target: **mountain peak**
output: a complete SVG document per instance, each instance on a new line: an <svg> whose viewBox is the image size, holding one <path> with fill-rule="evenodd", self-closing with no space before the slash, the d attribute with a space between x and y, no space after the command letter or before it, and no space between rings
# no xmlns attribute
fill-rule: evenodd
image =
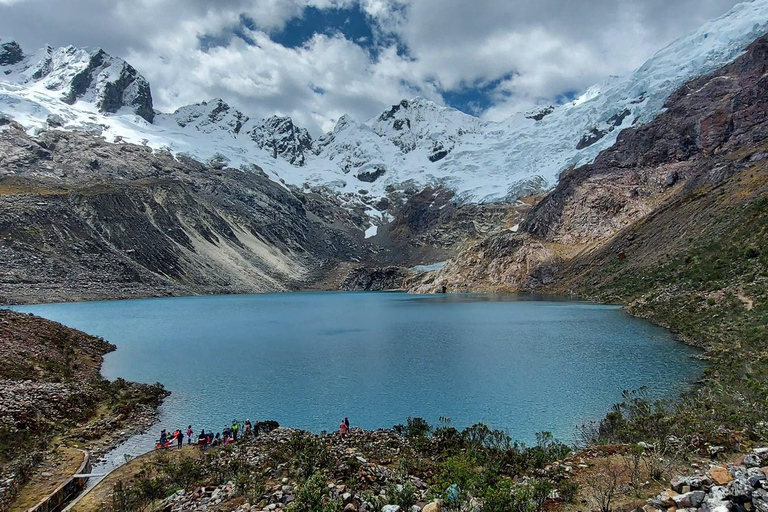
<svg viewBox="0 0 768 512"><path fill-rule="evenodd" d="M247 127L244 131L259 148L267 150L275 160L279 157L294 165L301 166L306 165L306 154L311 151L313 142L308 131L295 125L290 117L274 115Z"/></svg>
<svg viewBox="0 0 768 512"><path fill-rule="evenodd" d="M124 107L129 107L135 113L147 121L152 122L154 115L151 92L147 81L138 71L121 58L113 57L101 48L85 49L72 46L54 49L48 45L32 55L25 55L18 44L12 40L0 45L0 66L12 68L5 71L5 79L21 84L40 83L48 90L65 92L61 100L71 105L81 100L93 103L101 113L116 113Z"/></svg>

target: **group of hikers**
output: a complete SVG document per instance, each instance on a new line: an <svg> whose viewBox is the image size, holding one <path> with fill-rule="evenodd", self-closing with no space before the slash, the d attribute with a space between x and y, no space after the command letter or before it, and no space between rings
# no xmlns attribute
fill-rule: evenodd
<svg viewBox="0 0 768 512"><path fill-rule="evenodd" d="M225 425L221 432L214 434L210 429L207 433L203 428L196 438L196 444L205 450L210 446L215 446L231 444L237 440L241 429L240 422L233 420L231 426ZM184 433L180 428L169 434L165 428L161 430L160 437L156 444L156 449L165 449L171 447L175 444L181 450L183 446L183 441L186 435L188 445L193 445L194 431L190 424ZM245 421L242 435L246 437L251 435L253 431L253 425L249 419Z"/></svg>
<svg viewBox="0 0 768 512"><path fill-rule="evenodd" d="M221 432L214 433L203 428L196 438L196 444L205 450L212 446L227 445L233 443L237 440L241 430L240 422L233 420L231 426L225 425ZM170 433L165 429L161 430L160 437L156 444L156 449L167 449L175 444L179 450L183 448L183 441L186 436L188 446L192 445L195 438L192 425L189 425L185 431L178 429ZM349 417L345 417L339 426L339 432L341 436L346 436L350 429ZM249 419L245 421L242 433L242 437L250 437L254 432L253 425Z"/></svg>

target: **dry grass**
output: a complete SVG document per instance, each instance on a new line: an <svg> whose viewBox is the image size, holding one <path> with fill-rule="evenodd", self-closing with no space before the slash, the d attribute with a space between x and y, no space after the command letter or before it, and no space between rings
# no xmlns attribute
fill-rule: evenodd
<svg viewBox="0 0 768 512"><path fill-rule="evenodd" d="M79 450L62 446L53 452L52 459L45 461L37 470L31 479L22 488L19 494L9 507L8 512L23 512L34 506L55 490L77 472L83 461L83 452Z"/></svg>

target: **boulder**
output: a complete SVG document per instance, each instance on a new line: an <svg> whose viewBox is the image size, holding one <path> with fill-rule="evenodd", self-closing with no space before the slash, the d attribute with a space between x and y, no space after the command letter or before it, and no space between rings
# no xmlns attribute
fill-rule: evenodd
<svg viewBox="0 0 768 512"><path fill-rule="evenodd" d="M433 502L426 504L422 510L422 512L440 512L441 510L441 506L440 502L436 501L433 501Z"/></svg>
<svg viewBox="0 0 768 512"><path fill-rule="evenodd" d="M703 502L706 495L705 491L698 490L684 493L673 497L672 500L677 508L698 508Z"/></svg>
<svg viewBox="0 0 768 512"><path fill-rule="evenodd" d="M766 481L766 476L760 468L750 468L748 471L748 481L750 485L754 488L761 487L761 482Z"/></svg>
<svg viewBox="0 0 768 512"><path fill-rule="evenodd" d="M401 508L397 505L393 505L389 504L391 505L386 505L382 507L381 512L400 512Z"/></svg>
<svg viewBox="0 0 768 512"><path fill-rule="evenodd" d="M754 453L750 453L744 457L743 464L748 468L758 467L762 466L759 454Z"/></svg>
<svg viewBox="0 0 768 512"><path fill-rule="evenodd" d="M713 483L719 486L724 486L728 484L733 478L727 468L721 466L710 468L709 475Z"/></svg>
<svg viewBox="0 0 768 512"><path fill-rule="evenodd" d="M679 493L685 493L694 490L699 490L712 484L712 482L706 475L696 475L694 476L680 476L673 478L671 485L672 489ZM683 489L687 487L689 489Z"/></svg>
<svg viewBox="0 0 768 512"><path fill-rule="evenodd" d="M745 503L751 500L753 488L750 486L748 481L740 479L736 479L728 484L728 494L734 503Z"/></svg>
<svg viewBox="0 0 768 512"><path fill-rule="evenodd" d="M671 507L675 507L676 505L674 498L678 496L677 492L673 490L666 490L661 493L655 498L649 500L649 504L659 509L667 509Z"/></svg>
<svg viewBox="0 0 768 512"><path fill-rule="evenodd" d="M757 512L768 512L768 491L762 489L758 489L753 492L752 501L753 509Z"/></svg>

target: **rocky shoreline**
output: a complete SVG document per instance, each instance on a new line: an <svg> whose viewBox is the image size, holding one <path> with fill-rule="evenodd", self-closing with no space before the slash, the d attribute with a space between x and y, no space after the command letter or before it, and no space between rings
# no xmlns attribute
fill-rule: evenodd
<svg viewBox="0 0 768 512"><path fill-rule="evenodd" d="M100 372L103 355L113 350L114 346L104 340L38 317L0 309L0 352L4 353L0 365L0 509L5 509L28 481L47 478L46 465L56 462L58 446L84 449L99 457L130 436L147 429L157 421L157 409L168 393L162 386L133 383L119 379L111 382L102 378Z"/></svg>
<svg viewBox="0 0 768 512"><path fill-rule="evenodd" d="M448 427L416 432L409 420L409 427L368 431L354 428L345 436L281 428L239 440L233 445L198 453L198 447L153 452L148 460L130 462L126 474L109 477L92 491L97 495L76 508L76 512L90 512L94 501L120 502L131 497L131 488L156 486L178 489L164 496L146 497L143 505L166 512L202 511L269 512L284 510L292 512L447 512L608 510L630 512L764 512L768 509L768 448L758 448L736 457L728 464L724 446L711 450L711 456L702 459L676 455L646 443L590 447L576 453L556 450L540 444L527 450L516 444L496 444L495 433L477 425L460 433ZM548 451L536 462L518 466L513 457L532 454L538 450Z"/></svg>

